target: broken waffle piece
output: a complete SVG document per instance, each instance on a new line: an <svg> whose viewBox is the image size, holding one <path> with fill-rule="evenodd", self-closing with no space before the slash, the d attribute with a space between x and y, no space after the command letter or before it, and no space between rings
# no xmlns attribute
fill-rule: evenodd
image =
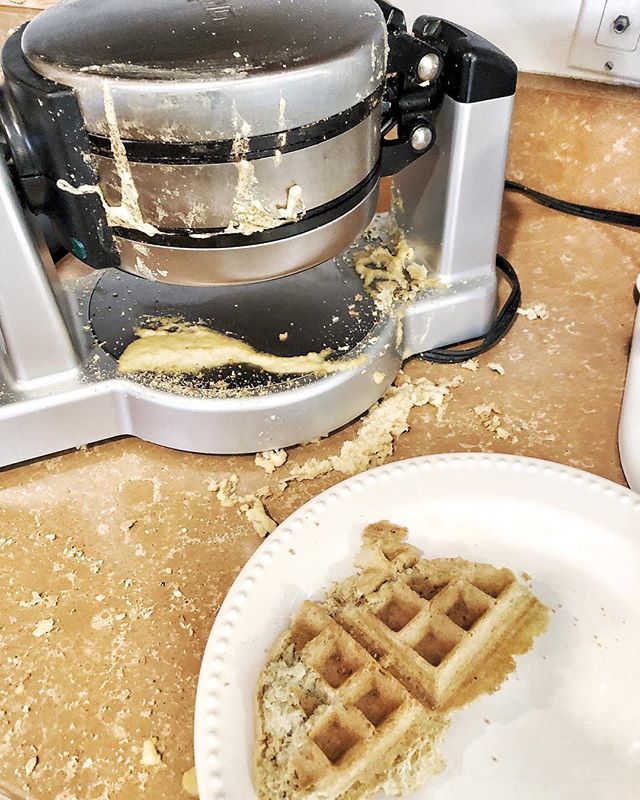
<svg viewBox="0 0 640 800"><path fill-rule="evenodd" d="M393 797L414 790L443 767L437 745L448 725L451 712L486 692L495 691L515 667L514 656L531 648L534 638L547 627L548 611L510 570L458 559L424 559L416 548L406 543L406 529L384 522L367 527L357 559L358 572L332 587L322 604L305 600L292 623L274 647L259 678L257 688L257 730L255 752L255 776L258 798L360 800L380 791Z"/></svg>

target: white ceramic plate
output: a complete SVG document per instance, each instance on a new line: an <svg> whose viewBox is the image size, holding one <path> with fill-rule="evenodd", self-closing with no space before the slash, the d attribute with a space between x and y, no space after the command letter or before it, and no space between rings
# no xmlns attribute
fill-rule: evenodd
<svg viewBox="0 0 640 800"><path fill-rule="evenodd" d="M545 462L513 457L481 455L450 455L414 459L386 466L347 480L316 498L292 515L258 550L236 580L219 613L204 655L196 703L195 752L201 800L249 800L255 796L251 781L254 687L266 652L304 598L321 598L325 587L349 574L364 525L385 518L410 527L410 540L430 557L461 556L531 574L535 593L554 610L549 630L518 663L517 672L492 696L484 696L455 715L442 747L448 768L412 797L433 800L515 800L636 800L640 795L640 496L589 474Z"/></svg>

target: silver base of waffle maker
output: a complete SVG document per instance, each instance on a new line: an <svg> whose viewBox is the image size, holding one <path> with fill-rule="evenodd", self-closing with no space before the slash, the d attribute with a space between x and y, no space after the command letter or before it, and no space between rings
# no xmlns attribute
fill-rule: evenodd
<svg viewBox="0 0 640 800"><path fill-rule="evenodd" d="M457 98L449 86L434 111L435 144L418 157L413 152L394 172L395 222L438 284L389 313L379 311L354 268L353 254L369 243L358 236L370 218L385 154L380 158L380 105L372 105L369 140L377 144L357 170L366 176L352 191L368 192L363 200L353 193L334 214L335 181L347 172L334 152L331 171L318 161L319 186L326 195L316 199L318 214L301 219L301 228L267 231L277 238L247 239L264 253L256 263L266 270L250 278L281 277L255 284L225 262L225 246L183 244L172 249L179 285L133 274L132 264L97 271L89 277L61 284L24 201L25 185L37 200L34 181L15 188L28 172L17 176L0 157L0 446L0 467L125 434L184 451L225 454L246 453L291 446L325 435L358 417L382 396L410 355L485 335L495 318L497 291L495 260L515 78L498 85L490 62L479 93L470 95L469 82L459 81L468 93ZM240 365L197 376L118 375L117 359L135 336L134 328L148 316L179 317L236 336L261 351L288 357L328 349L345 358L365 356L357 368L325 376L275 376ZM73 246L78 228L90 237L102 208L88 208L96 195L58 196L46 212L54 219L59 204L73 216L73 225L61 217L62 231ZM159 255L130 234L133 248L149 255L140 275L166 265ZM427 40L444 23L424 17L419 31ZM367 75L374 69L374 90L385 76L368 57L361 65ZM173 193L180 208L191 201L180 177ZM314 266L303 271L309 236L315 237ZM361 212L351 233L336 234L334 224L347 225ZM445 25L456 37L452 48L473 34ZM153 205L155 189L142 185L141 201ZM18 69L11 79L21 91L29 89ZM483 43L473 51L481 63L491 51ZM173 144L151 142L163 159ZM293 163L301 151L297 144L283 157ZM336 149L348 134L344 131L328 141ZM206 200L215 185L204 182L199 193ZM201 104L189 96L187 107L200 114ZM142 153L148 142L132 142L134 152ZM224 89L232 99L242 80ZM174 178L182 168L178 160L168 171ZM269 160L256 153L257 171ZM430 129L424 121L416 129L423 137ZM452 73L466 62L451 58ZM148 170L142 155L133 169ZM81 89L97 91L83 76ZM265 132L276 130L271 119L264 121ZM61 16L77 7L61 4ZM162 163L149 174L166 174ZM99 243L93 240L93 253L102 256ZM336 99L328 90L325 102ZM147 97L141 90L132 99Z"/></svg>
<svg viewBox="0 0 640 800"><path fill-rule="evenodd" d="M290 446L330 433L365 412L391 385L405 358L420 352L484 334L495 316L496 290L495 252L512 97L469 105L448 102L451 137L466 143L452 146L446 163L439 165L438 186L447 187L446 203L430 182L433 160L417 160L396 179L396 190L407 200L400 221L419 256L424 255L444 284L420 295L406 308L401 342L396 342L396 319L378 316L352 265L349 253L302 273L255 285L205 289L153 283L112 269L64 285L76 309L71 318L58 291L53 266L36 246L4 165L0 164L0 226L6 263L16 265L15 270L0 270L0 312L6 352L0 362L0 466L119 436L131 435L168 447L202 453L244 453ZM224 396L210 397L196 383L167 390L118 376L116 357L133 337L132 330L140 317L150 313L175 314L203 320L241 336L252 345L280 355L294 355L331 346L348 356L366 354L367 362L357 369L320 378L311 376L268 384L254 375L234 376L235 386ZM436 205L428 209L433 247L420 240L415 209L422 203ZM482 168L489 170L481 183L468 180L467 171L477 170L480 157ZM357 294L363 296L357 318L347 313ZM290 334L285 344L278 339L283 331ZM487 145L493 128L493 148ZM485 139L473 134L482 129Z"/></svg>
<svg viewBox="0 0 640 800"><path fill-rule="evenodd" d="M462 330L481 334L489 325L494 312L495 285L493 274L467 282L455 291L440 288L417 299L408 310L405 319L405 336L397 348L395 320L369 317L370 326L367 331L342 330L349 340L362 336L348 356L365 354L368 362L360 369L319 378L309 376L267 386L246 376L249 389L234 375L235 388L227 396L209 397L198 391L197 381L170 392L118 377L116 360L98 344L90 327L91 300L101 293L101 282L111 287L123 277L114 271L104 274L97 282L94 276L77 281L72 290L77 300L88 356L77 370L53 384L11 389L0 380L0 466L118 436L129 435L172 448L201 453L242 453L286 447L327 434L352 420L369 408L389 387L406 357L423 349L439 346L458 338ZM332 281L342 276L346 285L354 273L348 265L328 262L310 272L308 289L328 276ZM300 330L299 320L286 326L292 341ZM382 373L385 379L379 384L373 374ZM370 310L366 305L361 315L367 317ZM282 351L274 344L270 352ZM478 328L469 328L471 319ZM303 335L309 336L308 324Z"/></svg>

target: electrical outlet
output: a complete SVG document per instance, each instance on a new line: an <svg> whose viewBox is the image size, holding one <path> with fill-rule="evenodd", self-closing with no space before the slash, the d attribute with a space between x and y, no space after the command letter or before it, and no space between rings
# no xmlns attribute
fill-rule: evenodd
<svg viewBox="0 0 640 800"><path fill-rule="evenodd" d="M594 72L631 82L640 82L640 0L583 0L569 58L569 66Z"/></svg>

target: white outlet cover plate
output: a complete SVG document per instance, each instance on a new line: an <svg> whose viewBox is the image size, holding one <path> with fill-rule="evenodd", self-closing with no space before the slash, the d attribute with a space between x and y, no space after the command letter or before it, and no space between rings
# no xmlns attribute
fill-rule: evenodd
<svg viewBox="0 0 640 800"><path fill-rule="evenodd" d="M579 17L569 58L569 66L628 82L640 83L640 0L583 0ZM627 16L630 21L629 28L621 34L614 33L612 25L617 16Z"/></svg>

